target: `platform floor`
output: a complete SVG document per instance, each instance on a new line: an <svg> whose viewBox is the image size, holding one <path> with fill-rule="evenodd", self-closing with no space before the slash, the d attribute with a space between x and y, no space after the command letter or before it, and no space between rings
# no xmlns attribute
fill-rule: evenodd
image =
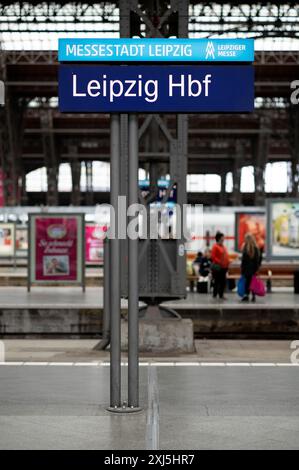
<svg viewBox="0 0 299 470"><path fill-rule="evenodd" d="M141 362L146 362L151 361L167 363L177 362L182 363L190 362L195 363L207 362L209 363L230 362L237 363L241 362L268 363L290 363L290 355L294 350L292 347L292 341L286 340L254 340L203 339L199 340L195 340L195 352L190 354L168 353L163 354L147 353L141 353L140 358ZM100 341L93 339L6 339L2 341L5 351L5 361L12 362L28 362L91 363L103 361L109 361L110 357L109 349L103 351L93 350ZM125 362L128 356L123 352L122 358ZM297 348L299 350L299 342Z"/></svg>
<svg viewBox="0 0 299 470"><path fill-rule="evenodd" d="M36 286L28 293L26 287L12 287L0 287L0 308L59 308L66 308L70 309L75 308L94 309L103 307L103 287L87 287L85 294L80 287L46 287ZM270 309L274 307L277 309L297 309L299 305L299 295L294 294L292 289L288 288L276 288L274 292L265 296L264 298L258 298L256 303L249 302L245 304L242 303L236 293L231 293L227 294L227 300L223 301L213 299L211 295L206 294L188 293L187 298L182 300L166 302L165 304L172 308L185 309L194 309L202 306L206 309L215 309L215 306L221 306L221 309L232 308L240 309L244 305L248 308L253 309L258 308ZM123 299L121 307L126 308L127 302Z"/></svg>
<svg viewBox="0 0 299 470"><path fill-rule="evenodd" d="M158 449L299 449L299 403L298 399L299 371L298 367L193 367L189 366L173 367L146 366L140 368L140 393L143 412L133 415L110 415L106 410L109 398L109 366L84 366L0 365L0 449ZM126 367L123 371L125 392ZM147 391L157 389L155 395Z"/></svg>

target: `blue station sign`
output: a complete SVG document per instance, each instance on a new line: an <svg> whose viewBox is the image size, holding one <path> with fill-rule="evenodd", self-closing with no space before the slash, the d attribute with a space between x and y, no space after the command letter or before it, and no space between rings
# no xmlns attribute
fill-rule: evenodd
<svg viewBox="0 0 299 470"><path fill-rule="evenodd" d="M179 38L167 39L142 39L138 38L118 39L61 38L59 41L59 48L58 58L60 62L70 61L75 62L87 62L91 61L108 62L118 61L125 62L155 62L159 61L168 62L254 62L254 39L183 39Z"/></svg>
<svg viewBox="0 0 299 470"><path fill-rule="evenodd" d="M254 73L252 65L233 65L229 67L222 65L183 65L162 67L153 65L114 65L110 66L100 65L59 65L59 108L61 112L78 112L121 113L140 112L144 113L167 112L173 113L224 112L252 112L254 108Z"/></svg>

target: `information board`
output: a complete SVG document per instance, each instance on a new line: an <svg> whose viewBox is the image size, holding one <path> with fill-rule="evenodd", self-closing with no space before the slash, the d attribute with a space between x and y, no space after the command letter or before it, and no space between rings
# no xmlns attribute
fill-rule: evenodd
<svg viewBox="0 0 299 470"><path fill-rule="evenodd" d="M161 204L167 194L170 181L165 179L159 179L157 182L157 188L158 190L156 194L154 199L152 200L151 205ZM150 195L150 179L139 180L138 186L141 192L141 196L145 199ZM175 183L168 195L166 202L164 202L165 205L170 207L177 203L177 186Z"/></svg>
<svg viewBox="0 0 299 470"><path fill-rule="evenodd" d="M254 71L252 65L234 65L230 66L218 65L190 65L164 66L142 65L138 66L130 65L99 66L95 65L59 65L59 108L61 112L92 112L105 113L122 112L126 113L135 112L149 113L162 112L178 113L221 112L252 112L254 108Z"/></svg>
<svg viewBox="0 0 299 470"><path fill-rule="evenodd" d="M254 62L254 39L211 39L201 38L197 39L177 38L172 38L168 39L162 38L126 38L114 39L92 38L59 38L58 57L59 61L86 62L90 61L109 62L156 62L160 61L167 62Z"/></svg>

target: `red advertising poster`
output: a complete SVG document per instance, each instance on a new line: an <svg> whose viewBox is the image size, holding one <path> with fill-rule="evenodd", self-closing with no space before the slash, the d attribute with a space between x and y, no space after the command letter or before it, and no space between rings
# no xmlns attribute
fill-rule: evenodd
<svg viewBox="0 0 299 470"><path fill-rule="evenodd" d="M85 225L85 258L86 262L93 263L103 263L103 253L104 239L107 228L106 226L101 226L94 224Z"/></svg>
<svg viewBox="0 0 299 470"><path fill-rule="evenodd" d="M250 232L255 238L257 245L263 252L265 248L266 238L266 218L265 214L259 213L238 213L236 219L237 251L241 251L244 243L245 235Z"/></svg>
<svg viewBox="0 0 299 470"><path fill-rule="evenodd" d="M57 216L40 216L35 216L35 254L35 281L78 281L78 245L80 242L78 238L78 217L74 216L61 217Z"/></svg>

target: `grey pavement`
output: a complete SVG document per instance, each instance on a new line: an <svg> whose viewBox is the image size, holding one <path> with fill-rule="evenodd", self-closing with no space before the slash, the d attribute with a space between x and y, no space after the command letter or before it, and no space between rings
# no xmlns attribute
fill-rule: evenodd
<svg viewBox="0 0 299 470"><path fill-rule="evenodd" d="M264 363L275 362L286 363L290 362L290 356L293 351L291 347L293 341L283 340L225 340L221 339L215 340L202 339L200 340L195 340L195 352L191 354L181 354L177 353L167 354L141 353L141 361L155 360L156 361L177 361L238 362L260 362ZM98 344L99 340L91 339L33 339L4 339L3 343L5 350L5 360L10 361L35 362L33 361L60 362L92 362L96 361L109 360L109 350L105 351L94 351L94 347ZM123 359L127 357L123 352Z"/></svg>
<svg viewBox="0 0 299 470"><path fill-rule="evenodd" d="M80 287L46 287L36 286L28 293L26 287L10 287L0 287L0 308L51 308L55 306L55 309L64 308L92 308L103 308L103 287L87 287L85 294ZM187 298L176 301L165 302L166 305L172 308L183 309L210 308L221 307L221 309L232 308L239 309L244 307L236 293L227 294L227 301L214 300L211 296L206 294L188 293ZM265 296L264 298L258 298L257 303L246 303L246 309L254 309L258 308L267 309L288 309L292 308L297 309L299 304L299 295L294 294L290 288L283 288ZM127 304L126 300L122 300L122 307L126 308Z"/></svg>
<svg viewBox="0 0 299 470"><path fill-rule="evenodd" d="M242 368L203 368L194 372L189 367L179 369L175 368L168 369L166 374L163 368L158 368L158 378L160 402L160 433L164 447L168 449L174 449L178 446L183 449L299 449L299 405L296 388L299 381L298 369L280 369L266 368L260 369Z"/></svg>
<svg viewBox="0 0 299 470"><path fill-rule="evenodd" d="M51 367L46 368L38 366L33 368L0 366L0 449L114 449L141 449L145 447L145 436L144 432L146 413L141 413L135 416L118 416L110 413L105 409L109 403L108 389L109 379L109 369L92 367L85 368ZM142 402L146 402L144 386L141 389Z"/></svg>
<svg viewBox="0 0 299 470"><path fill-rule="evenodd" d="M298 368L202 367L167 367L157 367L157 377L160 415L159 419L160 449L299 449L299 403L298 399L299 377ZM147 446L147 367L141 367L141 403L145 410L135 415L112 415L105 410L108 400L109 368L101 366L71 367L61 366L24 366L0 366L0 449L138 449ZM124 381L123 388L125 396L126 385ZM123 368L124 380L127 371Z"/></svg>

